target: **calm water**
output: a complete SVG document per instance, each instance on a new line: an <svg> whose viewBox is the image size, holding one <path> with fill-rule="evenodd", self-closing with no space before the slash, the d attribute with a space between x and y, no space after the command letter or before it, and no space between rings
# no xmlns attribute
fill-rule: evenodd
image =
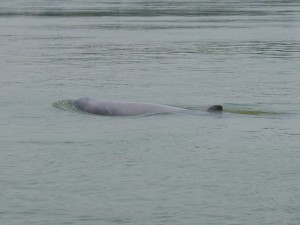
<svg viewBox="0 0 300 225"><path fill-rule="evenodd" d="M97 225L131 224L160 225L230 225L296 225L300 224L300 73L300 1L237 1L185 1L181 0L143 1L90 1L2 0L0 4L0 105L1 125L0 140L0 223L10 225L51 225L56 224ZM129 117L102 117L77 112L68 107L63 110L53 107L52 103L66 99L75 99L83 96L150 102L195 108L201 108L214 104L223 104L226 112L221 115L164 115Z"/></svg>

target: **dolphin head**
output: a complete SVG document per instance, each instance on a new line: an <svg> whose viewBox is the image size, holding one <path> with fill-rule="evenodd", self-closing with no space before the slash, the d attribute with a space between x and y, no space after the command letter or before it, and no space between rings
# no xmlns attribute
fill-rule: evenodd
<svg viewBox="0 0 300 225"><path fill-rule="evenodd" d="M209 112L222 112L223 111L223 107L220 105L214 105L210 107L206 110Z"/></svg>

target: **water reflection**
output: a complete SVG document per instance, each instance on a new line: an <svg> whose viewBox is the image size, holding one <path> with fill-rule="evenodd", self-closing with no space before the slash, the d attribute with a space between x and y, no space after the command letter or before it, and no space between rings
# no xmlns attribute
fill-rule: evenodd
<svg viewBox="0 0 300 225"><path fill-rule="evenodd" d="M68 2L70 1L31 1L24 4L17 4L17 0L12 3L9 0L0 2L0 16L43 16L66 17L101 17L108 16L112 17L119 16L136 16L140 17L165 16L234 16L238 15L249 16L280 15L297 15L299 6L299 1L261 1L257 2L249 1L187 1L180 0L176 1L135 1L129 2L115 1L109 2L91 1L82 3L78 1Z"/></svg>

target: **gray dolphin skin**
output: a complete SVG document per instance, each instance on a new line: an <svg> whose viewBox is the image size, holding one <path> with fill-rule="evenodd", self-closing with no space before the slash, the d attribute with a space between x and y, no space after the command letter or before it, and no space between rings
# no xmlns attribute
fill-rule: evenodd
<svg viewBox="0 0 300 225"><path fill-rule="evenodd" d="M187 109L176 107L165 105L148 103L134 102L116 101L96 99L92 98L85 97L77 100L73 101L73 105L77 108L83 111L94 114L112 116L125 116L142 115L164 113L169 113L187 111ZM209 112L222 112L222 106L218 105L213 105L206 110Z"/></svg>

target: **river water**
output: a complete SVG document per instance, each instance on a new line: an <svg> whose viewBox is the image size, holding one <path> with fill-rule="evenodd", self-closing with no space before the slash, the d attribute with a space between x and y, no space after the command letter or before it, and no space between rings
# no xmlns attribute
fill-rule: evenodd
<svg viewBox="0 0 300 225"><path fill-rule="evenodd" d="M0 5L0 128L0 223L10 225L51 225L55 224L98 225L132 224L157 225L211 225L243 224L278 225L300 225L300 76L300 1L252 1L248 0L200 1L167 0L157 1L96 1L1 0ZM148 116L104 117L78 112L66 104L70 101L85 96L134 101L150 102L199 109L215 104L223 104L225 112L221 114L189 115L170 114Z"/></svg>

